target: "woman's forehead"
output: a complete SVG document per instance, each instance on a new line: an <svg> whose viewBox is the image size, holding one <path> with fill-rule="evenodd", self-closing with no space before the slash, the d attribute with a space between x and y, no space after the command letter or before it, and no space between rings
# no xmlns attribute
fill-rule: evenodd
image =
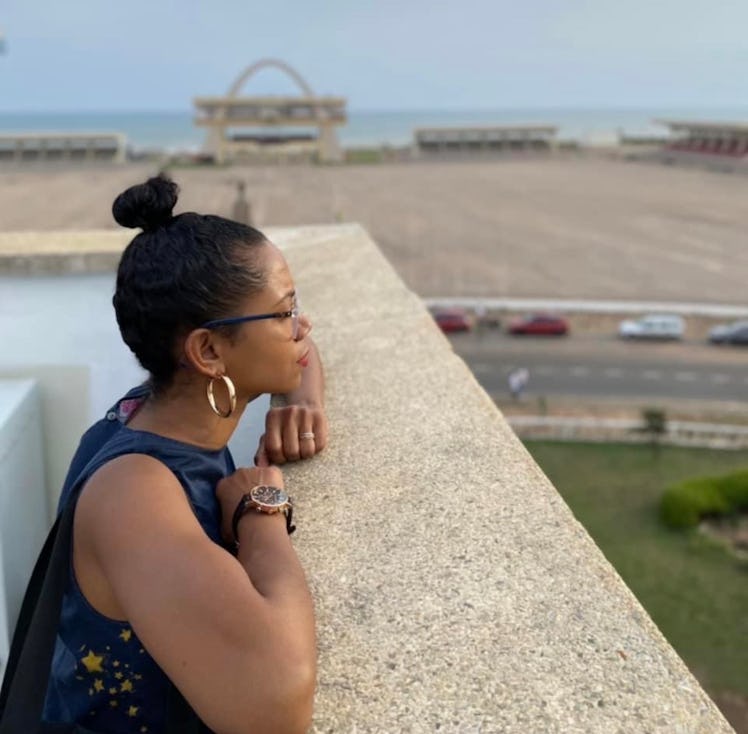
<svg viewBox="0 0 748 734"><path fill-rule="evenodd" d="M264 268L266 277L266 286L265 291L277 294L277 298L284 296L294 289L294 281L286 261L279 249L271 244L264 248L263 257L264 261L262 264Z"/></svg>

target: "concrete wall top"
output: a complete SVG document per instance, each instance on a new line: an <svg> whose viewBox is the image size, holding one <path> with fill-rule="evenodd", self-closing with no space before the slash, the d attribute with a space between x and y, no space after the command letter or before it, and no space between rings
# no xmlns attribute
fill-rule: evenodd
<svg viewBox="0 0 748 734"><path fill-rule="evenodd" d="M580 525L428 315L416 296L409 292L363 229L344 226L286 235L286 253L315 325L314 334L326 364L331 439L330 448L314 460L287 470L287 483L298 504L297 546L313 587L318 618L320 664L315 731L320 732L585 732L730 732L731 728Z"/></svg>
<svg viewBox="0 0 748 734"><path fill-rule="evenodd" d="M114 272L124 249L139 230L124 228L88 230L27 231L0 232L0 275L48 275ZM330 226L314 226L301 228L263 228L263 232L273 241L283 248L287 242L312 246L320 239L324 240L330 237Z"/></svg>
<svg viewBox="0 0 748 734"><path fill-rule="evenodd" d="M123 249L135 234L134 230L121 228L109 230L90 231L10 232L0 233L0 275L51 275L71 273L111 272L115 270Z"/></svg>
<svg viewBox="0 0 748 734"><path fill-rule="evenodd" d="M298 531L293 537L312 586L316 606L320 665L314 732L556 732L564 734L607 732L717 733L733 731L580 525L428 315L416 294L409 292L366 233L356 225L269 230L268 235L283 247L314 325L314 335L325 364L331 437L328 449L313 460L285 469L287 485L296 502Z"/></svg>

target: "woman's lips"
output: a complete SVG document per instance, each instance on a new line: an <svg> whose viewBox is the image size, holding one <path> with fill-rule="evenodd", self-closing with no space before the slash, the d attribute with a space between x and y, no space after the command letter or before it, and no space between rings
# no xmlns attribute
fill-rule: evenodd
<svg viewBox="0 0 748 734"><path fill-rule="evenodd" d="M304 368L308 367L309 359L309 353L308 351L296 362Z"/></svg>

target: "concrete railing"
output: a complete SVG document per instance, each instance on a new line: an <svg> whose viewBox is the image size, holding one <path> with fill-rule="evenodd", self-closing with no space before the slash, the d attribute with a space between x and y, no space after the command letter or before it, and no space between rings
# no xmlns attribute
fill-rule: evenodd
<svg viewBox="0 0 748 734"><path fill-rule="evenodd" d="M506 732L510 734L618 732L713 733L733 731L581 526L433 322L417 296L408 290L365 232L355 225L268 231L284 249L314 325L314 336L325 362L331 441L327 450L314 459L285 469L287 484L297 503L298 531L294 539L314 592L318 627L319 673L314 732Z"/></svg>
<svg viewBox="0 0 748 734"><path fill-rule="evenodd" d="M31 162L105 162L124 163L127 156L127 139L123 133L98 132L83 133L65 132L27 132L25 133L0 133L0 162L26 163Z"/></svg>
<svg viewBox="0 0 748 734"><path fill-rule="evenodd" d="M714 448L719 449L748 449L748 426L689 421L667 420L661 434L654 434L648 431L641 420L622 418L608 418L568 416L515 415L506 418L514 431L523 439L541 439L641 443L657 442L671 445Z"/></svg>
<svg viewBox="0 0 748 734"><path fill-rule="evenodd" d="M330 448L316 459L288 470L288 484L298 501L298 548L313 586L317 609L320 663L315 732L585 732L727 732L732 730L534 462L491 401L435 326L417 297L408 291L365 232L353 226L297 233L285 249L315 324L314 335L326 362L331 439Z"/></svg>

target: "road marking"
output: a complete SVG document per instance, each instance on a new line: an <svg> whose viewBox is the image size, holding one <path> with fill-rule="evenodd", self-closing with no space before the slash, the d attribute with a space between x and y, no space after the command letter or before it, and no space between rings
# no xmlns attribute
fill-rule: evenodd
<svg viewBox="0 0 748 734"><path fill-rule="evenodd" d="M570 369L571 374L576 377L584 377L590 374L590 370L588 367L580 366L576 366Z"/></svg>
<svg viewBox="0 0 748 734"><path fill-rule="evenodd" d="M644 370L642 373L642 378L650 380L658 380L662 378L662 372L658 370Z"/></svg>
<svg viewBox="0 0 748 734"><path fill-rule="evenodd" d="M723 374L719 373L714 374L710 375L710 380L717 384L725 384L731 382L732 378L728 375Z"/></svg>
<svg viewBox="0 0 748 734"><path fill-rule="evenodd" d="M487 363L479 362L472 365L472 370L475 372L490 373L494 371L494 365Z"/></svg>
<svg viewBox="0 0 748 734"><path fill-rule="evenodd" d="M604 375L608 377L615 378L622 378L624 375L624 370L620 368L606 368L604 371Z"/></svg>
<svg viewBox="0 0 748 734"><path fill-rule="evenodd" d="M681 372L675 372L675 379L681 381L694 381L697 379L697 375L692 372Z"/></svg>

